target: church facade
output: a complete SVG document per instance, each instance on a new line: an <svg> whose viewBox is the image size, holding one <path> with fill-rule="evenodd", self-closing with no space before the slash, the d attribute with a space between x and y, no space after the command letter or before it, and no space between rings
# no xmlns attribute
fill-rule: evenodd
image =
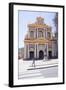
<svg viewBox="0 0 66 90"><path fill-rule="evenodd" d="M28 60L28 59L32 60L30 59L48 59L57 58L58 57L57 53L58 55L57 45L56 44L57 40L54 36L53 38L52 29L52 27L46 24L45 25L44 18L40 17L37 17L36 20L36 22L31 24L28 24L27 28L28 26L28 31L25 37L24 42L24 59Z"/></svg>

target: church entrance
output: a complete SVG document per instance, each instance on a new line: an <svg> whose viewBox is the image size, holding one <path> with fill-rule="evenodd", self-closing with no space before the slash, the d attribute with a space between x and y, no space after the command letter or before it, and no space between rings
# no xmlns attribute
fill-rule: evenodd
<svg viewBox="0 0 66 90"><path fill-rule="evenodd" d="M39 51L39 59L43 59L44 57L44 53L41 49L41 51Z"/></svg>
<svg viewBox="0 0 66 90"><path fill-rule="evenodd" d="M30 59L34 59L34 51L30 51Z"/></svg>

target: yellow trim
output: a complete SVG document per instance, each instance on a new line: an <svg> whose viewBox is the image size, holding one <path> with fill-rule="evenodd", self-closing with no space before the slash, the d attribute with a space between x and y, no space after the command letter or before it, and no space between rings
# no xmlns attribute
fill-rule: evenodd
<svg viewBox="0 0 66 90"><path fill-rule="evenodd" d="M40 43L38 44L50 43L52 41L42 38L38 38L40 39L33 39L29 40L31 39L25 40L24 39L24 43Z"/></svg>
<svg viewBox="0 0 66 90"><path fill-rule="evenodd" d="M28 27L32 27L43 28L51 28L51 27L45 24L28 24Z"/></svg>

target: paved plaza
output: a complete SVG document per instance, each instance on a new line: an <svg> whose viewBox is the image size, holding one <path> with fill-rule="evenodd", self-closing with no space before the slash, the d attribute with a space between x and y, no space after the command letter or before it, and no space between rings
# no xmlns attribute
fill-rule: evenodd
<svg viewBox="0 0 66 90"><path fill-rule="evenodd" d="M22 59L18 61L19 63L18 67L19 67L18 71L19 69L18 73L18 77L19 79L23 79L36 78L47 78L54 77L58 77L58 61L56 59L52 60L42 61L44 60L39 60L35 61L35 65L33 65L33 61L32 60L28 61L23 61Z"/></svg>

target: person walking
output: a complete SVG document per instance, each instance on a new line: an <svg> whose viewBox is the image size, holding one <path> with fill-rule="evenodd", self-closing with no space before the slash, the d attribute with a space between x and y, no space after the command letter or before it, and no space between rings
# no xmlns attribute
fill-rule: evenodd
<svg viewBox="0 0 66 90"><path fill-rule="evenodd" d="M35 58L31 59L33 60L32 65L33 66L35 67Z"/></svg>

